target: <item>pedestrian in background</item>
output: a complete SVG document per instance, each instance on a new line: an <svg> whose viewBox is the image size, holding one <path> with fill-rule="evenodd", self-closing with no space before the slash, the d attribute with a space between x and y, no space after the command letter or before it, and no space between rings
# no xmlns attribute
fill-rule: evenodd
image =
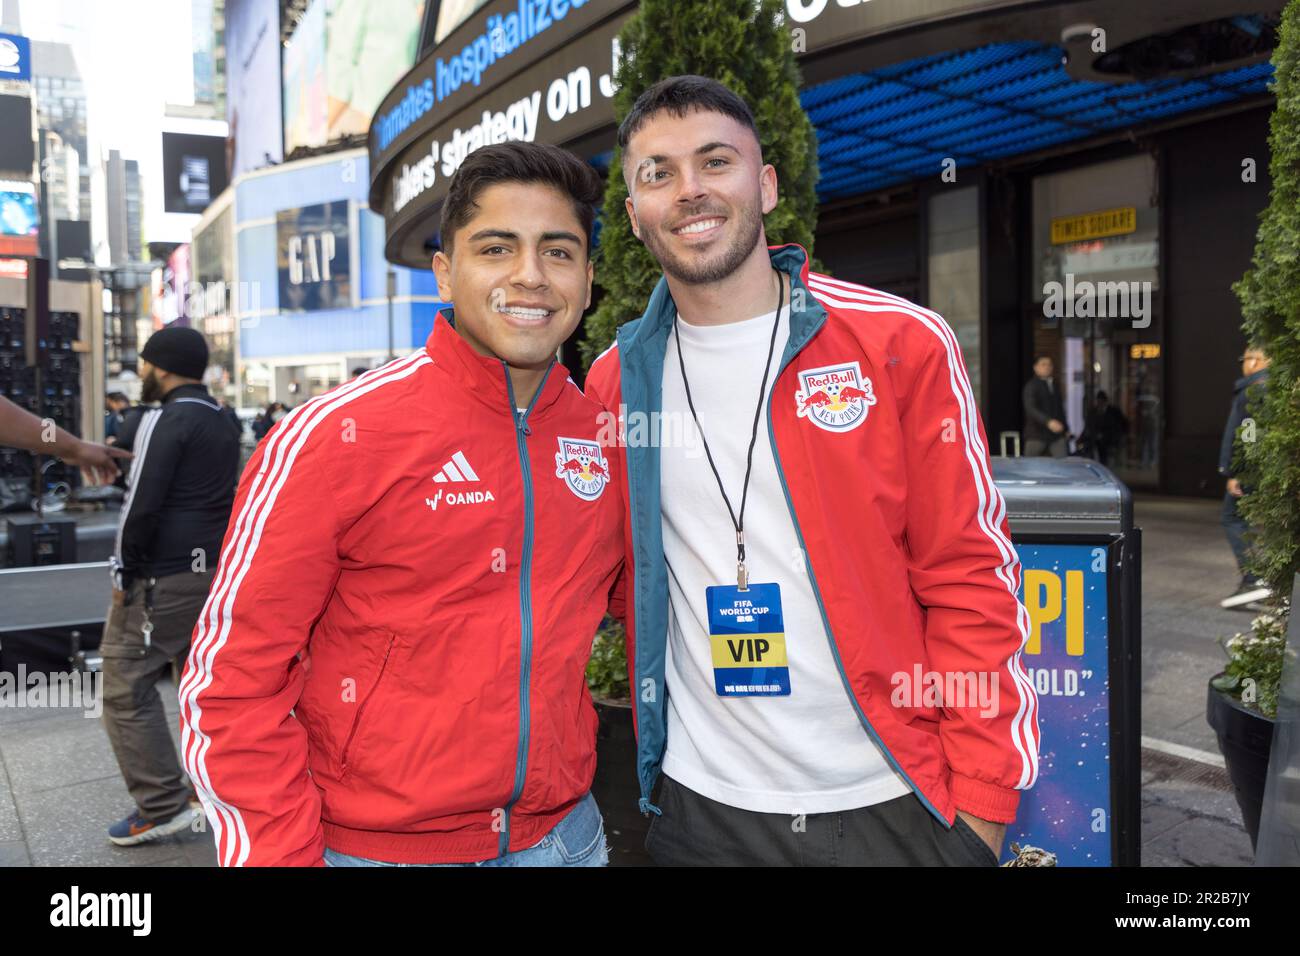
<svg viewBox="0 0 1300 956"><path fill-rule="evenodd" d="M224 398L220 398L219 401L220 412L234 430L237 436L242 436L242 424L236 411L232 405Z"/></svg>
<svg viewBox="0 0 1300 956"><path fill-rule="evenodd" d="M106 444L113 444L118 431L122 424L124 414L130 407L130 400L125 394L119 391L113 391L106 395L105 404L106 408L104 433Z"/></svg>
<svg viewBox="0 0 1300 956"><path fill-rule="evenodd" d="M1128 429L1128 422L1126 417L1117 407L1110 403L1108 394L1103 390L1097 390L1093 405L1088 414L1084 433L1080 438L1079 445L1087 449L1086 453L1097 460L1103 465L1109 467L1112 450L1121 442Z"/></svg>
<svg viewBox="0 0 1300 956"><path fill-rule="evenodd" d="M113 593L100 649L103 660L103 721L116 758L136 807L108 830L111 842L131 846L188 828L200 816L181 771L157 685L188 652L191 635L211 583L233 501L239 466L239 438L201 381L209 353L202 335L193 328L171 327L156 332L141 351L142 401L162 406L143 409L136 426L119 438L134 454L112 559Z"/></svg>
<svg viewBox="0 0 1300 956"><path fill-rule="evenodd" d="M264 411L255 420L253 426L254 437L259 442L264 438L274 425L282 419L287 412L285 405L279 402L270 402Z"/></svg>
<svg viewBox="0 0 1300 956"><path fill-rule="evenodd" d="M1237 434L1243 423L1263 400L1271 359L1261 348L1249 347L1241 357L1242 376L1234 384L1234 394L1221 442L1219 473L1227 478L1221 520L1241 576L1241 581L1236 591L1220 603L1223 608L1244 608L1269 596L1272 592L1263 581L1247 570L1246 564L1249 554L1249 526L1238 510L1238 501L1252 490L1236 477L1237 470L1234 466L1234 448Z"/></svg>
<svg viewBox="0 0 1300 956"><path fill-rule="evenodd" d="M1031 457L1048 455L1058 458L1068 455L1068 435L1065 423L1065 412L1058 388L1053 378L1054 367L1052 357L1045 355L1038 355L1033 364L1034 376L1024 386L1022 396L1025 423L1023 431L1024 443L1024 456Z"/></svg>

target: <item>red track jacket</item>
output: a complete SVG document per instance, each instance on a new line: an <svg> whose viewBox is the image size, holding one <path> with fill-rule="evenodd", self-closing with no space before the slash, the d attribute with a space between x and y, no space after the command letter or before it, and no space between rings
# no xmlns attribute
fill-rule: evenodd
<svg viewBox="0 0 1300 956"><path fill-rule="evenodd" d="M221 865L320 865L324 849L396 862L462 862L486 859L536 844L591 787L597 718L585 683L585 668L621 556L621 501L613 466L597 444L599 407L583 395L560 365L552 365L527 414L518 415L504 362L477 355L453 329L440 314L426 347L307 402L272 429L243 473L212 590L197 625L180 690L183 759L213 825Z"/></svg>
<svg viewBox="0 0 1300 956"><path fill-rule="evenodd" d="M1035 784L1038 768L1037 697L1019 658L1029 633L1028 615L1017 597L1021 569L1007 529L1005 502L991 478L986 439L955 334L937 314L895 296L809 272L805 250L793 245L771 249L773 266L791 277L791 332L771 394L767 424L791 513L847 695L864 727L932 813L950 826L957 808L993 822L1013 822L1021 792ZM634 690L642 809L647 811L665 747L664 663L669 595L660 524L658 447L634 433L661 411L661 376L675 306L662 279L642 317L621 327L615 344L593 364L586 390L623 422L626 468L629 671ZM990 690L996 675L996 714L969 704L982 676ZM938 700L924 690L932 675L956 692Z"/></svg>

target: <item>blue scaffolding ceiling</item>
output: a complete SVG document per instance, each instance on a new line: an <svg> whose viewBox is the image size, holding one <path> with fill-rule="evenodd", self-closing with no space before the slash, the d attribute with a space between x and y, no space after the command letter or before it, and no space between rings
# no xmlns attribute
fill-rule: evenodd
<svg viewBox="0 0 1300 956"><path fill-rule="evenodd" d="M947 157L960 168L1144 124L1266 92L1272 75L1272 64L1263 62L1194 79L1165 79L1115 84L1075 80L1065 70L1062 47L1031 42L997 43L962 52L947 52L806 87L800 98L817 132L820 173L818 196L823 202L941 173Z"/></svg>

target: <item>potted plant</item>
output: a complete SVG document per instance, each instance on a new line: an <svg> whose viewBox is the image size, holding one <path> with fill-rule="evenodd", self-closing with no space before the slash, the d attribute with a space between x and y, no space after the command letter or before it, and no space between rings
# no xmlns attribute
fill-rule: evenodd
<svg viewBox="0 0 1300 956"><path fill-rule="evenodd" d="M599 721L597 740L597 766L592 791L604 817L607 841L610 848L610 862L615 865L648 862L643 842L650 822L637 810L640 794L636 766L636 746L625 647L625 633L622 625L607 617L595 638L587 671L587 679Z"/></svg>
<svg viewBox="0 0 1300 956"><path fill-rule="evenodd" d="M1300 217L1300 166L1294 161L1300 149L1300 0L1286 4L1273 56L1275 108L1270 118L1270 203L1261 216L1251 267L1233 288L1242 305L1244 339L1271 358L1267 387L1248 407L1248 417L1238 434L1237 455L1241 485L1250 490L1240 500L1240 512L1251 528L1249 570L1267 583L1274 597L1269 612L1255 619L1250 634L1238 634L1223 643L1230 659L1226 670L1210 682L1206 717L1215 728L1253 846L1256 840L1284 655L1287 603L1300 567L1300 494L1300 336Z"/></svg>
<svg viewBox="0 0 1300 956"><path fill-rule="evenodd" d="M1206 719L1214 729L1253 849L1257 842L1262 803L1268 768L1283 664L1286 651L1286 630L1289 605L1283 603L1277 611L1261 614L1253 620L1250 632L1240 632L1221 642L1229 661L1225 669L1209 681Z"/></svg>

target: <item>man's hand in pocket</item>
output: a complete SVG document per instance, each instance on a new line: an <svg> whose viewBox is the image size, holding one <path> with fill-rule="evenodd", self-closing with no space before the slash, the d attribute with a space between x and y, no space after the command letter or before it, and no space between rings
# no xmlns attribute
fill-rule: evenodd
<svg viewBox="0 0 1300 956"><path fill-rule="evenodd" d="M1005 837L1006 825L983 820L959 809L956 814L963 820L989 845L995 856L1000 858L1002 846Z"/></svg>

